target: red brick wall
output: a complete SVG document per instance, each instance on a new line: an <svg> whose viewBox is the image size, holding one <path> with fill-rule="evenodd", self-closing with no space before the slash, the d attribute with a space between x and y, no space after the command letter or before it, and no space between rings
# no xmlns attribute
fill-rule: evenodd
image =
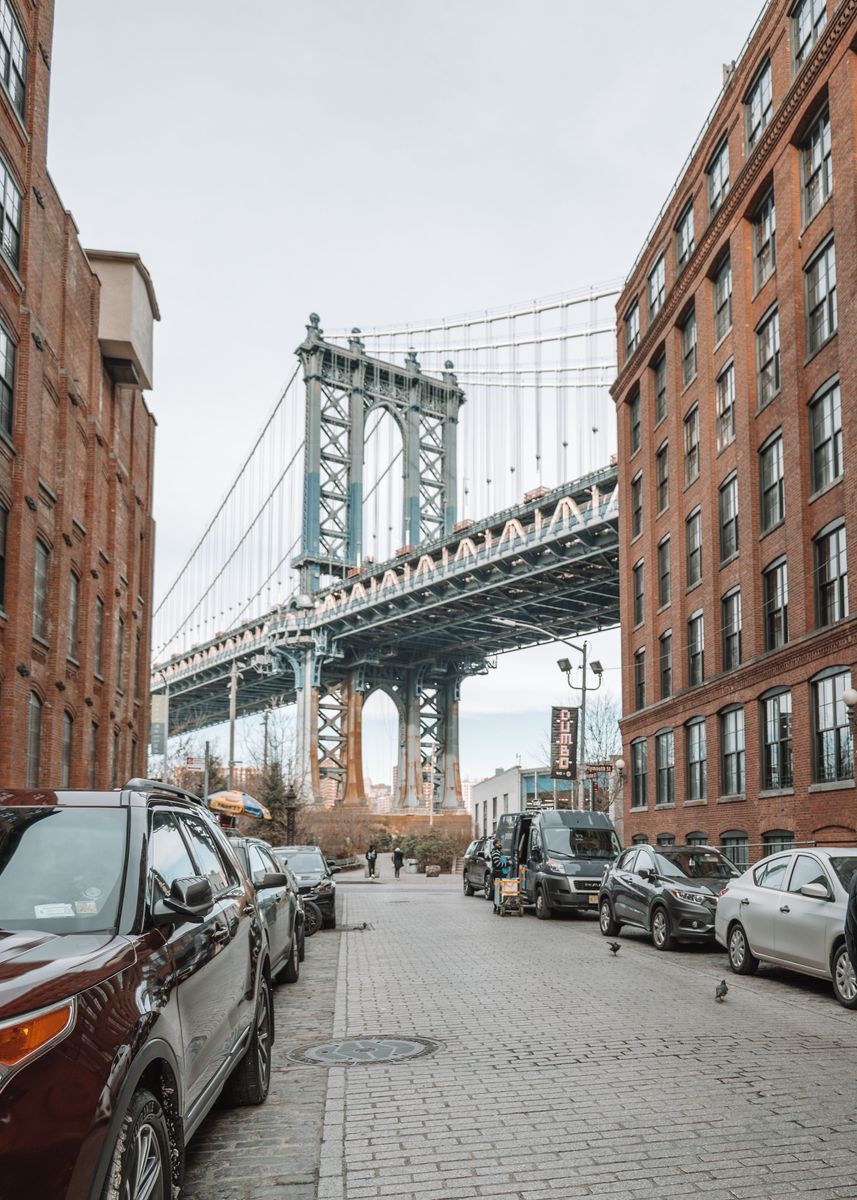
<svg viewBox="0 0 857 1200"><path fill-rule="evenodd" d="M626 789L625 838L703 831L715 844L727 829L745 830L752 844L773 828L793 831L798 840L857 838L857 794L852 784L813 786L810 678L827 666L850 667L857 685L857 616L823 630L815 629L812 538L831 519L845 516L851 556L857 562L857 533L852 516L857 498L857 196L857 2L829 0L827 27L800 73L793 72L788 3L770 6L679 188L617 304L619 362L625 357L622 318L635 297L640 296L642 339L636 353L622 366L614 391L618 418L622 538L623 744L630 775L632 740L648 738L649 790L647 810L631 808L630 777ZM810 500L808 401L823 383L839 372L846 474L833 488ZM760 695L775 684L792 688L794 789L761 797ZM807 228L802 228L798 140L826 94L830 103L834 194ZM807 360L803 267L832 230L836 246L838 334ZM718 711L737 702L745 712L746 790L743 800L721 800ZM761 537L758 449L776 428L783 431L786 522ZM790 643L772 654L764 651L761 573L781 553L788 561ZM767 407L757 412L755 327L775 299L780 313L781 391ZM777 266L774 274L754 296L751 216L772 182L776 198ZM766 52L773 66L773 116L756 149L745 150L743 99ZM686 802L684 722L701 714L707 721L708 795L705 803ZM718 487L732 471L738 472L740 556L721 567L719 552ZM736 441L718 454L715 439L715 378L730 356L736 369ZM720 597L740 584L743 610L742 666L722 671ZM728 244L733 270L733 330L714 346L712 270ZM675 737L675 807L655 809L655 731L672 727ZM730 195L709 225L705 169L724 132L730 147ZM703 576L700 585L685 589L685 517L697 504L702 508ZM688 688L686 618L702 607L705 627L705 683ZM683 417L696 402L700 410L701 466L699 479L684 487ZM697 378L682 390L679 322L695 303L698 333ZM676 279L673 228L691 195L695 214L696 252ZM649 324L645 277L662 249L666 251L667 291L665 306ZM671 605L657 610L656 546L667 532L672 539ZM667 351L668 415L655 429L651 364L663 347ZM670 505L662 515L655 514L655 453L666 437L669 441ZM658 638L667 628L673 632L673 697L659 703ZM633 628L631 571L641 557L645 562L645 622ZM643 530L632 542L629 520L631 479L643 470ZM638 384L641 392L642 447L631 455L627 401ZM646 707L634 712L633 656L640 647L646 648ZM857 611L853 587L850 611Z"/></svg>
<svg viewBox="0 0 857 1200"><path fill-rule="evenodd" d="M30 690L43 701L40 785L59 784L63 713L74 718L70 785L88 786L90 775L90 725L98 722L97 786L111 785L113 732L120 732L119 781L144 772L148 722L147 664L149 659L153 546L152 499L153 420L138 389L115 386L104 372L97 337L100 285L80 245L72 216L65 210L46 170L46 149L53 3L16 6L29 47L27 100L24 121L20 121L0 87L0 150L23 192L22 245L17 273L0 254L0 318L17 344L14 421L11 442L0 436L0 500L9 510L6 599L0 618L0 782L13 787L26 780L27 710ZM47 644L32 638L33 563L37 536L51 549ZM81 580L78 650L74 660L67 658L69 580L73 569ZM93 651L95 596L102 596L106 607L103 680L95 676ZM138 629L143 638L139 696L133 696L134 643ZM117 688L116 633L121 615L125 628L124 671ZM136 761L131 762L132 740L136 739Z"/></svg>

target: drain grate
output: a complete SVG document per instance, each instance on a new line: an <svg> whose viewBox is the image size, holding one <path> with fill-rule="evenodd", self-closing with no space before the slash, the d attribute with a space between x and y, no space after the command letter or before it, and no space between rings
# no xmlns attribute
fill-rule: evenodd
<svg viewBox="0 0 857 1200"><path fill-rule="evenodd" d="M435 1040L413 1035L391 1035L387 1036L368 1036L323 1042L293 1050L288 1056L293 1061L309 1065L366 1065L404 1061L432 1054L444 1046Z"/></svg>

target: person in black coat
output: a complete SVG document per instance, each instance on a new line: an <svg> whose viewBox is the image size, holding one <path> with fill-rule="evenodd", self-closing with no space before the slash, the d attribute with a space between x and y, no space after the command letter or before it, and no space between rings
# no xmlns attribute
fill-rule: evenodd
<svg viewBox="0 0 857 1200"><path fill-rule="evenodd" d="M857 872L855 872L849 891L849 897L846 910L845 927L846 946L853 969L857 974Z"/></svg>
<svg viewBox="0 0 857 1200"><path fill-rule="evenodd" d="M404 857L401 848L396 847L393 852L393 858L392 858L395 876L395 878L399 878L401 868L404 864Z"/></svg>
<svg viewBox="0 0 857 1200"><path fill-rule="evenodd" d="M369 878L375 878L375 869L377 857L377 852L374 845L370 845L367 851L366 858L368 869Z"/></svg>

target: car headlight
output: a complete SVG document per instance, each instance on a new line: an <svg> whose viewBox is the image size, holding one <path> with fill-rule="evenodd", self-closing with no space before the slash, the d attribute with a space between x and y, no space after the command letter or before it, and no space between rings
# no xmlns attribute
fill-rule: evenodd
<svg viewBox="0 0 857 1200"><path fill-rule="evenodd" d="M705 906L707 901L711 898L709 894L688 891L670 888L668 890L671 895L680 901L701 906Z"/></svg>
<svg viewBox="0 0 857 1200"><path fill-rule="evenodd" d="M565 868L562 861L547 858L545 861L546 868L553 871L565 875Z"/></svg>
<svg viewBox="0 0 857 1200"><path fill-rule="evenodd" d="M73 1028L76 1012L76 1002L73 998L63 1004L24 1015L0 1023L0 1084L7 1075L63 1038Z"/></svg>
<svg viewBox="0 0 857 1200"><path fill-rule="evenodd" d="M331 893L334 889L334 884L332 880L328 880L320 883L315 890L317 894L322 895Z"/></svg>

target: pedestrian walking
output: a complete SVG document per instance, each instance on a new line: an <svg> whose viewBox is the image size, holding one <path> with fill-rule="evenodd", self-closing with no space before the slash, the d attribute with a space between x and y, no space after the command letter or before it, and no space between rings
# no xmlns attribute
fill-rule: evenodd
<svg viewBox="0 0 857 1200"><path fill-rule="evenodd" d="M369 878L375 878L375 872L377 856L377 852L374 845L370 845L366 854L366 859L368 870L368 874Z"/></svg>
<svg viewBox="0 0 857 1200"><path fill-rule="evenodd" d="M404 858L403 853L400 847L395 847L393 854L393 863L395 878L398 879L400 875L400 871L404 863Z"/></svg>
<svg viewBox="0 0 857 1200"><path fill-rule="evenodd" d="M505 878L507 871L507 860L502 852L502 845L499 839L495 836L493 840L490 853L491 869L491 883L494 900L494 911L498 912L496 883L498 879Z"/></svg>
<svg viewBox="0 0 857 1200"><path fill-rule="evenodd" d="M845 927L846 946L853 970L857 973L857 872L855 872L849 891L849 896L846 910Z"/></svg>

